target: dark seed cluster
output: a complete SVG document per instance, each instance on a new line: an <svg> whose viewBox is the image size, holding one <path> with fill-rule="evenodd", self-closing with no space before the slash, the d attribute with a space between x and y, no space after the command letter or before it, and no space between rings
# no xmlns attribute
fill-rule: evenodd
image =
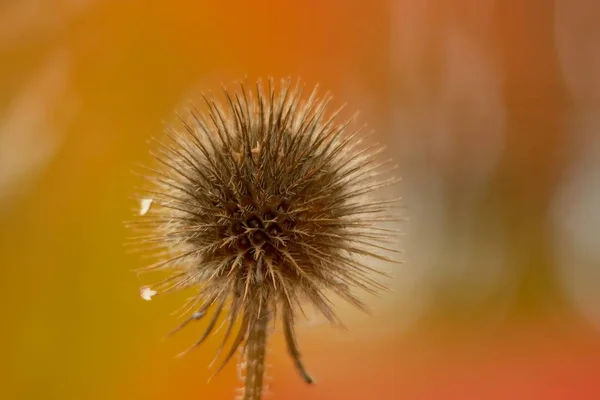
<svg viewBox="0 0 600 400"><path fill-rule="evenodd" d="M228 362L237 349L241 348L246 371L243 400L259 400L263 391L264 358L268 327L277 320L281 321L289 352L305 382L314 382L301 362L294 329L295 318L305 304L312 304L332 322L338 323L328 294L334 293L360 308L366 307L353 292L354 287L377 293L385 287L373 277L380 272L368 265L368 258L396 262L389 254L397 251L389 243L395 232L384 225L394 220L393 209L398 199L371 199L371 193L389 185L396 179L386 177L388 161L379 161L380 146L363 144L363 129L348 130L352 121L336 122L337 114L325 115L330 96L318 99L316 88L304 98L302 87L283 80L278 88L270 80L267 87L257 84L256 90L248 90L242 84L237 92L224 91L225 106L205 96L206 113L193 107L179 117L179 125L166 130L167 142L157 142L155 157L159 168L149 168L146 206L137 225L144 233L138 241L159 250L160 261L145 270L169 270L166 279L144 289L144 297L185 288L195 288L197 292L183 309L193 313L178 329L213 312L205 332L193 347L201 344L215 328L220 317L225 312L227 321L224 341L217 355L230 343L217 372Z"/></svg>

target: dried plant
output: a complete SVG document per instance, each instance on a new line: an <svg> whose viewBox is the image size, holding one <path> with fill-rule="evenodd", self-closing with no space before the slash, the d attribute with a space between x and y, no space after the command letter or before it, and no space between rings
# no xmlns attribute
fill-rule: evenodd
<svg viewBox="0 0 600 400"><path fill-rule="evenodd" d="M164 281L142 288L143 298L185 288L194 288L198 291L183 308L190 315L174 332L195 321L211 315L205 332L188 351L204 342L215 329L221 315L226 314L224 339L215 360L227 349L215 374L228 363L237 350L241 350L245 372L243 400L258 400L262 397L267 336L270 325L280 319L289 353L304 381L314 383L302 362L294 328L296 318L304 305L312 304L332 323L341 324L332 308L331 294L335 294L364 310L366 306L351 290L357 287L376 294L386 287L374 277L386 274L366 264L368 257L396 263L389 253L398 251L387 247L395 230L382 227L382 223L394 221L393 210L398 199L371 201L368 195L397 181L386 177L389 161L379 162L380 145L363 146L364 129L348 131L353 119L340 124L335 121L339 111L328 117L325 112L331 96L318 99L316 87L303 102L303 87L284 79L277 89L271 79L265 89L259 81L254 92L241 85L237 93L224 90L225 108L204 95L206 114L192 107L179 117L179 127L167 129L168 143L158 142L155 157L161 168L151 170L147 177L153 186L144 200L137 227L147 232L136 239L159 249L161 260L143 270L166 270L170 273Z"/></svg>

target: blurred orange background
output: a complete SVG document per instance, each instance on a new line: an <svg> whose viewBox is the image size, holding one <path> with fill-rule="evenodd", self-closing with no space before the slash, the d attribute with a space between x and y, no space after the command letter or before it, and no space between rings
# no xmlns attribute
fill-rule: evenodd
<svg viewBox="0 0 600 400"><path fill-rule="evenodd" d="M298 331L305 361L319 384L307 388L297 376L279 334L274 334L269 355L271 399L600 399L600 339L600 23L600 3L593 0L466 0L276 1L8 0L0 4L0 307L3 328L0 332L0 399L232 399L239 384L232 364L207 385L208 365L220 340L214 338L182 360L173 358L199 335L203 326L188 328L170 340L160 340L178 321L171 314L182 301L176 295L148 303L140 299L138 289L144 283L130 270L144 266L144 260L123 248L129 232L122 225L136 206L132 199L138 179L129 171L148 160L146 139L159 135L175 106L200 89L211 91L242 77L298 77L332 92L336 102L358 110L400 164L404 181L395 190L405 197L407 222L402 225L406 264L395 271L391 293L374 302L372 318L342 306L349 330L343 333L320 323L305 323Z"/></svg>

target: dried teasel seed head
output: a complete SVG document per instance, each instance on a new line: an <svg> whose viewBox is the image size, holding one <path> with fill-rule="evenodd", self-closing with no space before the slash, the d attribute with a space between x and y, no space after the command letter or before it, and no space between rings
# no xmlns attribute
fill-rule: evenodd
<svg viewBox="0 0 600 400"><path fill-rule="evenodd" d="M326 114L330 96L318 98L316 88L304 99L302 87L285 80L276 88L271 79L266 88L258 82L255 90L248 90L242 83L237 91L224 90L225 107L205 96L205 114L192 107L179 117L179 126L167 129L167 142L158 142L155 157L159 166L146 176L152 185L142 201L138 227L145 232L140 241L157 249L163 258L144 270L163 270L169 273L163 281L143 288L142 296L146 299L178 289L195 288L197 293L184 308L193 314L174 331L209 314L208 328L192 348L201 344L214 329L220 316L225 313L227 323L225 337L215 360L230 341L217 372L229 361L237 349L241 349L245 362L244 400L256 400L262 397L267 326L274 321L281 320L289 352L303 379L310 384L313 380L302 364L294 330L296 316L305 303L313 304L332 323L339 323L329 297L333 293L362 309L366 306L352 291L358 287L375 293L385 288L374 276L378 271L370 265L369 258L392 262L395 249L387 247L393 230L380 227L382 223L394 221L395 200L373 200L370 194L395 182L394 178L387 178L388 162L379 160L380 146L363 146L365 134L361 129L350 130L351 121L337 122L338 113Z"/></svg>

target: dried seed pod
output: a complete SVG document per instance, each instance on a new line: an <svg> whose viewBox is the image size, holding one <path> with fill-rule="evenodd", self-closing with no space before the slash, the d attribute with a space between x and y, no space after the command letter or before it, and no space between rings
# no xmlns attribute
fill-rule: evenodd
<svg viewBox="0 0 600 400"><path fill-rule="evenodd" d="M206 96L207 113L202 113L192 106L179 120L181 127L167 130L168 143L158 143L155 157L160 167L147 175L153 186L148 192L153 201L143 200L139 226L148 233L139 240L161 251L163 259L143 270L166 270L169 274L165 280L143 289L143 297L148 300L154 295L191 287L198 291L184 308L194 313L174 331L195 320L211 315L205 332L190 349L200 345L214 329L227 305L225 338L214 360L227 350L215 374L228 363L237 349L241 349L245 368L243 400L259 400L262 395L268 325L280 319L289 352L302 378L308 383L314 382L301 361L294 328L296 316L304 303L311 303L333 323L339 324L328 297L332 292L364 310L366 306L351 290L358 287L375 293L386 288L372 276L379 271L367 265L369 257L395 263L389 254L398 250L385 247L394 230L382 228L379 224L394 221L392 210L399 199L369 200L370 193L395 182L394 178L386 179L388 162L377 162L380 146L362 147L363 129L348 131L351 121L336 123L337 112L326 117L329 96L318 99L316 89L302 102L302 89L285 79L277 89L270 79L266 89L259 82L254 92L241 85L237 93L224 90L225 108Z"/></svg>

